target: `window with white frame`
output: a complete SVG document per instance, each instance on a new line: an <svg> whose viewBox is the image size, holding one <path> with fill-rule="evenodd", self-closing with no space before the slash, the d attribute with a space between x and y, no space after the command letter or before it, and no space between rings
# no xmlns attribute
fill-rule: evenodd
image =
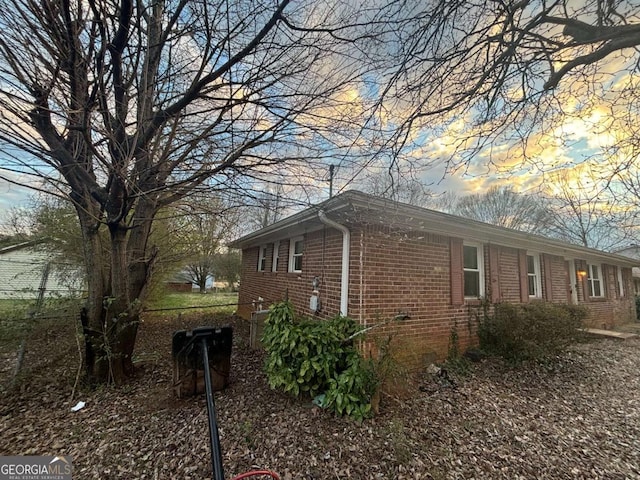
<svg viewBox="0 0 640 480"><path fill-rule="evenodd" d="M602 287L602 274L600 265L588 264L588 272L589 296L592 297L603 297L604 293Z"/></svg>
<svg viewBox="0 0 640 480"><path fill-rule="evenodd" d="M289 263L288 272L302 272L302 262L304 246L304 240L302 236L299 237L293 238L290 240L289 257Z"/></svg>
<svg viewBox="0 0 640 480"><path fill-rule="evenodd" d="M528 286L528 295L532 298L540 298L542 290L541 286L540 259L539 255L536 253L527 253L527 264Z"/></svg>
<svg viewBox="0 0 640 480"><path fill-rule="evenodd" d="M259 253L257 269L259 272L265 271L266 265L267 251L267 247L268 246L264 245L259 247Z"/></svg>
<svg viewBox="0 0 640 480"><path fill-rule="evenodd" d="M279 250L280 242L276 240L273 245L272 267L272 272L277 272L279 256Z"/></svg>
<svg viewBox="0 0 640 480"><path fill-rule="evenodd" d="M463 244L463 251L464 286L464 294L465 298L478 298L484 296L484 262L483 249L482 245L476 244Z"/></svg>
<svg viewBox="0 0 640 480"><path fill-rule="evenodd" d="M624 297L625 293L624 288L624 283L622 271L622 267L618 266L617 269L617 277L619 289L619 295L620 297Z"/></svg>

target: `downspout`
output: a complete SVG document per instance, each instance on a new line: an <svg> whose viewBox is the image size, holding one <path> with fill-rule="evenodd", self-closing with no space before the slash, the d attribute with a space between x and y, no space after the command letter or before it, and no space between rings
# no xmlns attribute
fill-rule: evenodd
<svg viewBox="0 0 640 480"><path fill-rule="evenodd" d="M318 217L322 223L338 230L343 234L341 279L340 314L343 316L347 316L348 310L349 271L350 243L350 232L347 227L328 218L324 212L321 209L318 213Z"/></svg>

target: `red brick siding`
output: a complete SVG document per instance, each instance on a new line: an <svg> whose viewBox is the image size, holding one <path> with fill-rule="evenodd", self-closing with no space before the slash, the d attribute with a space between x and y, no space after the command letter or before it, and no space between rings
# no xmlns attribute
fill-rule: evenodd
<svg viewBox="0 0 640 480"><path fill-rule="evenodd" d="M288 273L290 238L284 238L280 240L277 272L272 272L273 244L268 245L265 271L261 272L257 271L259 246L243 250L242 267L242 277L240 285L238 314L244 318L249 318L253 309L251 303L256 302L259 297L264 298L263 308L268 308L270 304L288 297L296 307L296 312L301 315L310 315L309 302L312 292L312 281L315 276L319 277L321 284L318 290L322 306L319 316L328 317L339 314L342 244L342 234L330 229L304 234L304 249L301 273Z"/></svg>
<svg viewBox="0 0 640 480"><path fill-rule="evenodd" d="M450 280L451 303L454 305L461 305L464 303L463 258L463 243L462 239L456 238L450 238Z"/></svg>
<svg viewBox="0 0 640 480"><path fill-rule="evenodd" d="M402 312L411 317L401 322L395 322L374 331L379 335L393 334L395 350L406 364L418 367L428 358L445 358L453 328L458 332L460 350L477 341L475 337L477 302L456 305L452 301L452 265L458 265L451 255L451 246L461 245L460 240L428 233L396 231L389 227L350 225L351 239L349 297L349 315L366 326L392 318ZM312 278L318 276L322 282L319 291L322 307L319 317L332 317L339 312L342 246L342 233L330 228L305 234L302 273L288 273L289 238L280 241L280 259L277 273L271 273L272 245L268 249L266 272L257 272L258 247L243 251L243 268L239 299L239 312L244 318L250 315L252 305L241 305L264 297L263 308L268 307L270 302L283 299L287 293L299 314L310 314L308 309ZM524 250L496 245L484 246L486 294L497 280L501 302L519 303L522 297L521 286L526 277L526 265L521 265ZM629 321L633 318L633 300L630 269L624 271L626 296L619 300L615 294L617 279L614 268L606 269L605 292L615 292L604 299L584 299L585 282L578 281L579 303L584 303L590 310L589 324L601 327ZM567 303L568 275L565 258L541 254L541 274L550 273L552 279L541 282L554 302ZM363 348L375 355L375 343L369 342ZM586 268L586 262L576 260L576 269ZM498 276L490 267L496 265L497 259Z"/></svg>
<svg viewBox="0 0 640 480"><path fill-rule="evenodd" d="M586 306L589 311L589 316L587 320L587 325L594 328L601 328L608 329L620 324L634 321L635 317L635 307L633 295L626 295L620 299L617 293L617 278L614 267L602 264L601 266L602 280L602 287L605 297L590 297L587 276L584 276L582 280L576 275L577 281L578 303ZM587 271L587 261L581 259L575 261L577 271L582 270ZM629 286L628 277L625 283L625 289L630 293ZM627 268L623 270L623 282L625 278L624 272L631 270Z"/></svg>
<svg viewBox="0 0 640 480"><path fill-rule="evenodd" d="M178 292L192 292L193 287L191 282L166 282L164 286L167 291Z"/></svg>
<svg viewBox="0 0 640 480"><path fill-rule="evenodd" d="M553 258L549 255L543 254L539 255L540 267L540 272L542 276L541 280L542 290L542 296L546 301L553 302L554 285L557 286L558 282L554 282L553 275L552 267L553 263Z"/></svg>
<svg viewBox="0 0 640 480"><path fill-rule="evenodd" d="M489 264L489 275L486 277L490 280L487 286L487 296L492 303L498 303L502 301L502 297L500 285L500 247L496 245L489 245L487 250L488 252Z"/></svg>
<svg viewBox="0 0 640 480"><path fill-rule="evenodd" d="M498 247L499 257L499 278L502 302L516 303L520 303L520 287L519 264L518 249L500 246Z"/></svg>
<svg viewBox="0 0 640 480"><path fill-rule="evenodd" d="M549 279L545 276L543 284L543 289L551 288L551 295L545 294L545 299L546 299L555 303L568 303L567 293L568 279L568 275L564 258L562 257L545 254L541 256L546 266L544 270L544 275L550 275Z"/></svg>
<svg viewBox="0 0 640 480"><path fill-rule="evenodd" d="M365 300L361 321L366 324L376 323L393 317L399 313L407 313L410 318L400 322L395 322L377 333L381 335L393 333L395 349L403 361L416 367L421 365L425 357L442 358L446 356L452 328L457 325L461 350L475 340L475 336L469 334L469 323L468 306L452 306L450 244L457 244L446 237L414 232L398 234L385 227L364 227L361 233L363 240L363 296Z"/></svg>

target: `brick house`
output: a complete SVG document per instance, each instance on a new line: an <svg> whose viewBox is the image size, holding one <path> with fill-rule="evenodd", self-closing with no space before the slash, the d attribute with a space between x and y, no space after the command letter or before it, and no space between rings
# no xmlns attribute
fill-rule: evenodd
<svg viewBox="0 0 640 480"><path fill-rule="evenodd" d="M626 247L615 251L616 254L631 258L638 261L638 264L640 264L640 245L634 244ZM632 268L632 272L633 290L635 295L640 295L640 267L635 266Z"/></svg>
<svg viewBox="0 0 640 480"><path fill-rule="evenodd" d="M383 327L393 332L395 345L410 359L421 361L426 355L441 358L446 355L452 331L456 330L462 348L475 342L474 328L482 297L491 303L506 302L517 303L543 301L586 305L590 313L588 321L591 326L605 328L634 320L635 316L631 268L639 262L629 258L389 200L354 191L349 191L232 242L231 247L243 249L238 315L249 319L252 311L289 297L299 314L326 318L342 313L367 326L405 313L409 318Z"/></svg>

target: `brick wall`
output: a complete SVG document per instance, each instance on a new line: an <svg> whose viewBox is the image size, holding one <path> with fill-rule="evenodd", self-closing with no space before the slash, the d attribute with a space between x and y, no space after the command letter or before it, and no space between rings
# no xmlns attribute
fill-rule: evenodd
<svg viewBox="0 0 640 480"><path fill-rule="evenodd" d="M510 247L498 246L498 256L499 260L498 264L501 299L502 302L519 303L521 298L519 269L518 258L518 250Z"/></svg>
<svg viewBox="0 0 640 480"><path fill-rule="evenodd" d="M411 232L396 233L385 227L363 227L354 237L359 237L362 245L363 308L360 317L361 323L370 325L392 318L401 312L409 315L409 319L392 323L382 329L376 330L377 336L393 335L392 346L401 360L408 365L417 367L423 365L426 360L443 359L447 354L452 328L457 328L461 351L475 340L475 323L470 321L467 305L453 306L451 302L450 255L449 238L430 234Z"/></svg>
<svg viewBox="0 0 640 480"><path fill-rule="evenodd" d="M410 315L407 320L393 322L373 331L363 349L372 355L376 355L375 337L393 336L392 347L401 361L410 366L420 367L427 361L446 358L453 329L457 332L460 351L477 342L476 331L479 306L473 300L457 305L452 304L451 245L461 244L447 237L422 232L398 231L386 226L350 225L351 237L348 315L367 326L388 320L399 314ZM289 239L280 240L278 272L271 272L273 245L268 246L265 272L257 272L259 247L243 251L242 277L239 296L239 315L248 318L252 309L251 303L262 297L264 308L288 295L298 314L309 315L309 298L312 293L312 279L317 276L320 280L319 295L322 305L319 317L330 317L339 313L342 246L342 233L330 228L305 234L302 273L288 273ZM529 300L526 288L526 263L522 263L524 251L500 245L484 245L486 293L492 285L499 290L499 301L515 303ZM589 298L585 293L586 281L578 279L578 298L590 311L589 321L592 326L609 328L615 324L634 320L634 307L630 269L623 272L625 296L620 297L615 268L603 268L603 286L608 295L603 298ZM561 303L570 302L568 262L561 256L540 254L540 272L542 276L542 298ZM576 269L586 268L586 261L576 260ZM491 264L498 269L498 278L490 268Z"/></svg>
<svg viewBox="0 0 640 480"><path fill-rule="evenodd" d="M563 257L545 254L541 256L541 270L543 277L542 286L543 284L543 296L547 301L551 301L555 303L570 303L570 299L568 290L569 284L569 279L566 262Z"/></svg>
<svg viewBox="0 0 640 480"><path fill-rule="evenodd" d="M293 303L298 315L312 315L309 309L309 301L312 294L312 281L316 276L320 279L319 296L322 307L317 316L324 318L334 316L339 313L340 306L342 234L331 228L304 234L304 248L301 273L292 273L288 271L290 238L280 239L277 272L272 272L273 253L274 249L273 243L267 244L267 253L264 271L257 271L259 252L259 247L250 248L243 251L238 313L242 317L246 319L250 317L251 311L257 308L258 298L263 298L262 307L267 308L274 302L280 301L288 297Z"/></svg>
<svg viewBox="0 0 640 480"><path fill-rule="evenodd" d="M578 280L580 302L589 309L588 326L595 328L608 329L620 324L635 321L635 299L631 290L630 275L630 269L623 269L623 294L621 297L617 275L617 267L605 264L601 265L602 287L606 296L598 298L590 297L586 278L582 281ZM587 268L587 261L576 261L577 269Z"/></svg>

